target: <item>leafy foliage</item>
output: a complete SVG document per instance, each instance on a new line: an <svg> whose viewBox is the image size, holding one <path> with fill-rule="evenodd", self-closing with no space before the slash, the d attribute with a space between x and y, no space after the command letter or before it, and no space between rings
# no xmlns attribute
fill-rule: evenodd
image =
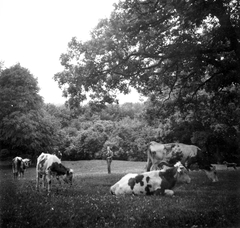
<svg viewBox="0 0 240 228"><path fill-rule="evenodd" d="M91 107L98 107L98 112L110 120L117 118L111 114L107 116L101 109L106 110L106 103L113 103L116 99L116 92L128 93L133 86L141 94L150 97L142 110L140 118L144 118L151 127L159 129L155 137L161 142L178 141L188 143L192 143L191 139L214 156L223 157L218 151L224 151L224 157L231 153L239 157L238 143L240 127L240 102L240 32L240 2L235 0L203 1L154 0L148 1L130 1L126 0L116 4L110 18L101 20L92 32L90 41L82 42L73 37L69 43L67 52L61 55L61 64L65 67L64 71L55 74L54 78L64 90L64 95L69 98L69 109L80 109L80 104L86 97L86 93L90 94L91 102ZM123 144L120 136L116 134L111 139L119 145ZM137 118L135 109L132 114L127 114L133 118ZM200 132L205 132L206 137L201 137ZM231 144L235 147L230 153ZM114 114L117 107L112 106Z"/></svg>
<svg viewBox="0 0 240 228"><path fill-rule="evenodd" d="M17 65L9 69L3 70L2 62L0 68L0 104L2 108L0 115L0 148L27 150L32 151L51 151L55 148L61 150L66 159L81 159L104 158L107 144L111 146L115 155L115 159L134 160L145 160L147 144L152 140L163 142L172 142L177 141L189 144L193 143L201 147L212 158L212 162L221 162L225 159L240 162L240 80L240 32L240 1L233 0L179 1L152 0L148 1L126 0L116 4L110 18L101 20L91 34L91 39L85 42L73 38L69 43L67 52L62 54L60 59L65 71L57 73L54 77L68 99L68 107L58 107L48 104L43 105L41 98L38 94L37 82L27 70ZM127 103L122 105L114 104L117 100L117 93L128 93L131 87L136 88L138 92L148 97L147 103L137 104ZM80 105L89 95L91 101L86 105Z"/></svg>
<svg viewBox="0 0 240 228"><path fill-rule="evenodd" d="M61 56L61 64L65 67L64 71L56 74L55 78L61 86L67 86L64 91L66 96L70 96L69 102L73 107L86 98L86 92L90 92L92 99L102 103L111 103L116 97L114 91L118 90L124 93L129 93L129 84L145 95L153 94L159 99L171 99L184 102L197 98L201 90L216 94L222 93L224 89L234 84L239 85L240 60L239 25L239 15L240 7L238 1L213 1L209 0L201 3L194 1L123 1L116 5L109 20L105 19L101 21L93 31L91 40L83 43L74 38L69 44L69 51Z"/></svg>
<svg viewBox="0 0 240 228"><path fill-rule="evenodd" d="M0 104L1 108L0 117L0 146L5 149L7 148L11 151L11 155L19 154L23 153L32 155L40 153L42 151L51 151L54 144L57 139L56 134L56 129L50 120L48 115L44 115L42 108L43 104L42 97L38 94L39 90L36 79L31 74L28 70L18 64L2 71L0 77Z"/></svg>

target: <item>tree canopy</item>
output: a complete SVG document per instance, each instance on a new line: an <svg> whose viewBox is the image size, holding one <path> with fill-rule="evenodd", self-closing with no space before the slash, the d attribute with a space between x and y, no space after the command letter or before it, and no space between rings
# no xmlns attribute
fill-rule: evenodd
<svg viewBox="0 0 240 228"><path fill-rule="evenodd" d="M90 93L91 99L99 103L110 103L116 100L116 90L128 94L130 85L144 95L149 96L158 101L171 100L180 106L190 102L195 102L202 99L202 94L207 92L210 97L224 96L226 92L231 92L230 87L239 88L240 60L240 3L236 0L218 0L196 1L192 0L186 1L173 0L169 1L161 0L142 1L136 0L125 0L116 4L110 18L101 20L92 32L90 41L82 42L73 37L69 44L67 53L61 55L61 64L65 67L65 71L55 74L55 79L64 90L64 95L69 97L69 103L71 107L78 107L80 102L86 99L86 92Z"/></svg>
<svg viewBox="0 0 240 228"><path fill-rule="evenodd" d="M150 126L158 129L158 139L165 142L176 141L201 145L207 150L217 154L216 157L220 157L220 145L225 148L225 152L235 151L235 156L239 147L238 141L240 128L240 2L236 0L210 0L200 1L190 0L186 1L174 0L125 0L115 4L115 8L109 19L102 19L91 33L91 39L85 42L79 41L75 37L69 42L67 52L62 54L60 58L61 63L64 67L64 71L55 74L54 78L63 90L71 109L79 109L81 102L90 94L92 106L102 108L105 104L117 101L117 92L128 94L132 86L139 92L149 98L141 114Z"/></svg>

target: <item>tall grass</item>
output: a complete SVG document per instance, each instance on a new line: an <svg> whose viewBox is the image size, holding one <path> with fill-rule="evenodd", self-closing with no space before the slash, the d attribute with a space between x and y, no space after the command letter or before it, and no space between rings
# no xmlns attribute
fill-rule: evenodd
<svg viewBox="0 0 240 228"><path fill-rule="evenodd" d="M38 192L35 191L35 169L31 168L27 170L25 177L14 182L10 168L0 169L1 178L0 183L0 227L225 227L239 227L240 223L240 170L223 170L218 171L219 177L219 182L215 183L211 183L202 172L191 172L192 183L188 185L178 186L175 190L175 197L149 196L112 196L109 192L109 187L119 180L125 173L132 172L142 172L146 163L140 162L133 162L113 161L111 175L107 175L107 167L105 161L81 161L77 162L64 162L65 165L74 169L75 175L73 187L71 188L66 185L58 186L57 182L53 181L53 186L52 193L48 196L45 190Z"/></svg>

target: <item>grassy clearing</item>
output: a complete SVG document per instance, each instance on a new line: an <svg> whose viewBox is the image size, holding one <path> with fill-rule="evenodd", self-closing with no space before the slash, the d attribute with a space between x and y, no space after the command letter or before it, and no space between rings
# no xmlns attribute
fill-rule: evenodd
<svg viewBox="0 0 240 228"><path fill-rule="evenodd" d="M105 161L80 161L76 162L62 162L67 166L73 168L75 172L74 184L72 188L64 185L60 188L55 181L53 184L53 191L49 197L45 191L35 192L35 168L28 169L24 179L13 181L11 170L8 166L0 166L0 172L1 176L0 183L0 227L195 227L239 227L240 223L240 170L219 170L219 183L210 183L203 172L194 172L190 173L192 180L191 184L178 187L175 191L176 197L167 197L145 196L141 197L131 196L123 196L117 197L110 195L109 190L110 186L119 180L125 173L134 172L142 172L145 166L145 162L133 162L113 161L111 175L107 175L107 167Z"/></svg>

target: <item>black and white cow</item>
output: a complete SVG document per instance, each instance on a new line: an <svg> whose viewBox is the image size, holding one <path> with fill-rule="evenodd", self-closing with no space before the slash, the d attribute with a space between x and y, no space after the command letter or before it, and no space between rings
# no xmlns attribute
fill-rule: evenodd
<svg viewBox="0 0 240 228"><path fill-rule="evenodd" d="M22 177L24 176L24 172L25 168L26 168L22 158L18 156L14 158L13 157L12 164L12 168L14 179L16 179L18 177Z"/></svg>
<svg viewBox="0 0 240 228"><path fill-rule="evenodd" d="M67 183L72 184L73 174L73 170L66 167L62 165L60 160L57 156L52 154L43 153L38 157L37 161L36 172L36 188L38 191L39 187L39 182L41 177L42 181L42 185L44 189L44 185L45 179L47 182L47 186L48 192L50 192L51 186L51 179L55 176L60 183L59 177L60 179L60 177Z"/></svg>
<svg viewBox="0 0 240 228"><path fill-rule="evenodd" d="M171 168L141 173L142 174L127 174L123 177L115 184L110 188L110 192L114 195L128 194L139 195L150 195L154 194L159 195L173 195L174 193L172 190L177 182L180 183L191 183L191 178L189 177L187 169L180 163L182 162L178 162Z"/></svg>

